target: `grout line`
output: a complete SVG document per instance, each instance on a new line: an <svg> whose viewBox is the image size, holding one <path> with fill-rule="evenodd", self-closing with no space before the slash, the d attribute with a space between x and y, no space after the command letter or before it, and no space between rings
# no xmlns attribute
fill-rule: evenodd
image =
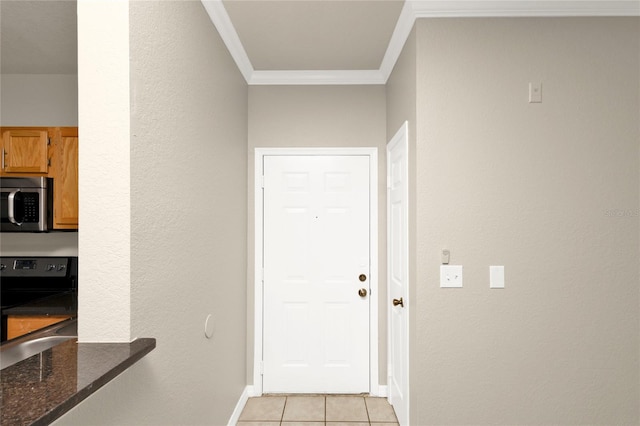
<svg viewBox="0 0 640 426"><path fill-rule="evenodd" d="M282 425L283 420L284 416L284 413L286 408L288 397L285 397L285 402L283 406L282 412L281 414L280 425Z"/></svg>
<svg viewBox="0 0 640 426"><path fill-rule="evenodd" d="M327 420L327 397L325 394L324 399L324 418L325 426L326 426Z"/></svg>
<svg viewBox="0 0 640 426"><path fill-rule="evenodd" d="M366 400L363 396L363 402L365 406L365 408L367 415L369 424L371 425L371 420L367 403L366 404Z"/></svg>

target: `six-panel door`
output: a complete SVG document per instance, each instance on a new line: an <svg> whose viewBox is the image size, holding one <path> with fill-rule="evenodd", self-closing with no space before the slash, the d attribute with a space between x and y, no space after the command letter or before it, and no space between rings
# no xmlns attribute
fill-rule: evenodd
<svg viewBox="0 0 640 426"><path fill-rule="evenodd" d="M369 261L370 255L369 156L264 156L264 311L263 358L264 364L263 393L360 393L369 391ZM361 289L366 289L366 295L358 294Z"/></svg>

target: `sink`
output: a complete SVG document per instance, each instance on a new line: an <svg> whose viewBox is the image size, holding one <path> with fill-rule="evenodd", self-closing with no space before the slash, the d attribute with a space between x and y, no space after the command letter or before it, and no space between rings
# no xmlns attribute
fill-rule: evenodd
<svg viewBox="0 0 640 426"><path fill-rule="evenodd" d="M0 369L3 369L64 342L70 340L77 338L77 319L71 319L53 325L33 333L11 340L0 346Z"/></svg>
<svg viewBox="0 0 640 426"><path fill-rule="evenodd" d="M68 340L74 339L74 337L66 336L48 336L33 339L7 349L0 352L0 368L5 368L39 353L51 348L56 345L64 342Z"/></svg>

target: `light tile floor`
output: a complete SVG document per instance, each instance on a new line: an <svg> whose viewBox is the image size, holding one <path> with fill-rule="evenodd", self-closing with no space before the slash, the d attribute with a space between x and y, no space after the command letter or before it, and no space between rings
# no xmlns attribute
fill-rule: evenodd
<svg viewBox="0 0 640 426"><path fill-rule="evenodd" d="M365 426L398 426L394 411L385 398L381 398L357 396L332 396L328 395L312 396L297 396L265 396L257 398L250 398L239 418L238 426Z"/></svg>

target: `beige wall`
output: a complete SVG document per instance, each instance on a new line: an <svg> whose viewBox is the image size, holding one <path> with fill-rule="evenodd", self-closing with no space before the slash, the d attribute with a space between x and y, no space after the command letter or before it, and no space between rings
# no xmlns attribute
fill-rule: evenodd
<svg viewBox="0 0 640 426"><path fill-rule="evenodd" d="M132 9L132 332L158 337L158 349L60 420L59 424L225 424L243 386L251 381L253 360L253 148L283 146L378 146L380 157L380 276L385 278L384 145L404 120L409 120L411 163L411 356L412 424L639 424L639 349L640 165L638 19L420 19L386 87L251 87L248 92L199 3L139 2ZM214 212L212 230L186 226L183 211L176 211L177 173L187 185L214 194L205 200ZM453 263L464 265L464 289L439 289L438 270L442 248L451 249ZM488 265L506 265L506 289L488 289ZM216 272L198 267L179 279L165 265L193 260L192 255ZM380 375L383 384L386 372L385 320L381 296ZM527 104L527 82L543 82L543 104ZM218 320L216 336L210 342L201 337L204 318L210 311ZM244 276L246 251L248 276Z"/></svg>
<svg viewBox="0 0 640 426"><path fill-rule="evenodd" d="M49 232L47 233L2 233L0 236L0 253L4 256L78 256L78 232Z"/></svg>
<svg viewBox="0 0 640 426"><path fill-rule="evenodd" d="M424 19L418 21L417 180L417 330L412 358L421 360L410 376L417 381L418 412L414 424L639 424L639 170L639 77L640 27L638 18L541 18L537 19ZM451 249L451 263L464 265L464 289L439 289L440 250ZM489 290L489 265L505 265L506 289ZM528 104L528 82L543 82L542 104Z"/></svg>
<svg viewBox="0 0 640 426"><path fill-rule="evenodd" d="M0 125L5 126L78 126L78 75L27 74L1 74L0 79Z"/></svg>
<svg viewBox="0 0 640 426"><path fill-rule="evenodd" d="M130 3L131 90L131 332L133 337L156 337L157 349L59 420L59 424L167 425L226 424L247 382L245 375L246 329L247 87L200 2L143 1ZM215 321L215 335L209 340L204 337L205 318L211 313ZM101 250L97 240L93 251Z"/></svg>
<svg viewBox="0 0 640 426"><path fill-rule="evenodd" d="M379 302L379 377L382 384L386 384L386 305L383 305L386 292L386 160L385 91L384 86L250 86L249 91L249 191L248 273L249 313L248 317L249 331L247 337L249 346L247 365L249 381L253 382L253 339L254 235L254 149L259 147L378 147L379 175L378 189L379 205Z"/></svg>

